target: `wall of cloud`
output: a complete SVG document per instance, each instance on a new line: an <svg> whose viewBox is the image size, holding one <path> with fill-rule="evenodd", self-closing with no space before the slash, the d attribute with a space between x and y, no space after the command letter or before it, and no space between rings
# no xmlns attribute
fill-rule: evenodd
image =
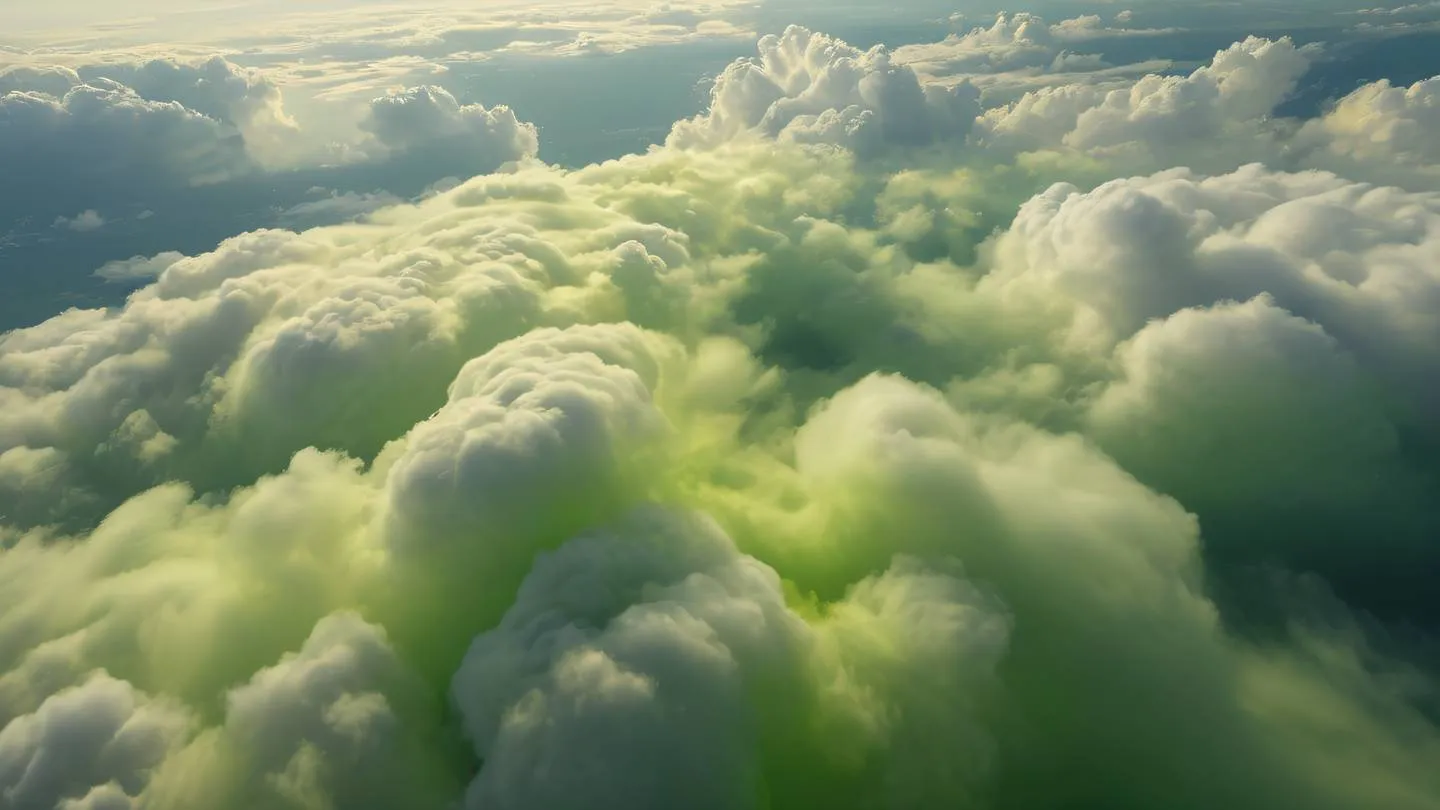
<svg viewBox="0 0 1440 810"><path fill-rule="evenodd" d="M526 160L344 226L242 233L202 256L158 256L142 269L159 275L114 310L73 310L0 340L0 805L21 810L140 808L1167 808L1440 809L1440 686L1434 656L1440 568L1440 204L1430 84L1362 87L1310 122L1276 115L1314 54L1285 40L1244 39L1189 73L1042 86L988 109L970 79L937 86L882 48L865 51L798 27L771 38L717 80L709 109L648 153L571 171ZM64 73L36 74L4 102L73 115L100 102L210 126L277 114L273 95L232 81L209 108L180 91L171 68L147 68L124 91ZM533 128L433 88L376 101L371 130L377 155L441 148L535 150Z"/></svg>

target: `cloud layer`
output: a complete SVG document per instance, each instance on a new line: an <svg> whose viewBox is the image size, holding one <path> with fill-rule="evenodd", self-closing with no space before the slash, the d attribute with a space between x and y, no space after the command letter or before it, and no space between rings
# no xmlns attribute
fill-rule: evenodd
<svg viewBox="0 0 1440 810"><path fill-rule="evenodd" d="M1426 89L1367 85L1308 123L1277 116L1313 54L1287 40L1244 39L1190 73L1041 88L987 112L970 83L932 84L888 53L791 27L719 77L708 109L647 153L571 171L533 161L537 133L514 116L425 86L376 101L367 125L378 162L454 149L481 174L345 225L239 234L207 254L136 257L101 274L148 280L121 307L69 312L0 338L0 793L15 808L995 808L1276 808L1435 810L1440 804L1434 637L1440 387L1440 206L1424 127ZM6 102L71 115L95 101L212 129L275 114L274 98L254 84L225 83L203 102L166 67L122 89L36 72ZM1045 27L1043 43L1080 35Z"/></svg>

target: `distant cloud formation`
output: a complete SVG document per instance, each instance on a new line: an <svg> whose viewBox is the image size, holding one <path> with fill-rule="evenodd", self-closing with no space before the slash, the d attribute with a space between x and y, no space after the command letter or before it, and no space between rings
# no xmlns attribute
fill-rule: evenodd
<svg viewBox="0 0 1440 810"><path fill-rule="evenodd" d="M149 256L136 256L129 259L108 262L96 271L95 276L111 282L130 282L140 280L148 281L158 276L171 265L185 258L184 254L172 251Z"/></svg>
<svg viewBox="0 0 1440 810"><path fill-rule="evenodd" d="M46 177L49 183L79 183L85 175L115 183L150 175L185 183L215 181L247 169L249 160L239 134L222 121L210 118L177 102L146 98L128 86L112 80L98 79L92 84L77 84L57 96L31 91L15 90L0 98L0 113L5 123L5 136L0 145L0 165L10 177Z"/></svg>
<svg viewBox="0 0 1440 810"><path fill-rule="evenodd" d="M445 89L433 86L420 86L375 99L362 126L387 157L422 153L433 160L437 151L448 157L447 164L465 172L488 171L507 163L534 157L539 149L535 126L518 120L510 109L502 106L490 109L478 104L462 105Z"/></svg>
<svg viewBox="0 0 1440 810"><path fill-rule="evenodd" d="M1125 162L1151 168L1179 165L1234 166L1249 160L1271 156L1255 150L1276 139L1267 118L1294 90L1310 65L1308 52L1287 39L1274 41L1252 37L1216 54L1211 62L1187 75L1147 75L1125 87L1110 89L1080 83L1032 91L1010 106L988 109L981 126L989 142L1027 151L1038 148L1059 148L1091 159Z"/></svg>
<svg viewBox="0 0 1440 810"><path fill-rule="evenodd" d="M114 282L127 274L110 265L141 253L205 249L239 229L330 224L361 216L378 206L357 200L406 200L442 180L489 172L538 155L538 130L502 105L462 104L443 87L425 86L394 90L371 100L339 141L325 143L288 115L280 89L262 74L217 57L201 61L157 59L65 67L11 67L0 71L0 172L30 192L0 199L0 238L28 251L13 257L0 250L0 274L23 273L57 255L65 260L72 290L93 274ZM74 256L44 229L92 236L90 252ZM26 316L22 299L0 306L0 327L34 322L38 317ZM318 186L334 192L328 204L312 199L307 190Z"/></svg>
<svg viewBox="0 0 1440 810"><path fill-rule="evenodd" d="M719 72L701 111L646 151L571 170L541 161L542 133L507 106L466 101L440 84L403 85L367 101L328 162L278 166L260 158L307 127L265 77L227 60L147 62L103 77L84 68L20 68L1 73L0 142L21 145L103 131L123 140L97 149L136 181L156 172L194 189L291 182L289 197L251 196L277 226L231 234L212 251L124 253L90 271L127 295L122 306L72 309L0 337L0 801L19 810L327 808L449 810L1050 808L1440 810L1436 579L1440 570L1440 171L1432 83L1367 82L1305 119L1284 113L1324 50L1283 37L1243 37L1194 65L1127 72L1068 50L1092 37L1159 38L1120 11L1053 24L1018 13L927 48L861 48L800 25L758 39L756 53ZM134 225L148 209L87 202L79 182L38 225L48 238L93 239ZM699 27L717 8L637 3L649 24Z"/></svg>
<svg viewBox="0 0 1440 810"><path fill-rule="evenodd" d="M55 220L54 227L67 229L78 232L85 232L97 230L106 224L105 218L93 209L89 209L73 217L60 217Z"/></svg>
<svg viewBox="0 0 1440 810"><path fill-rule="evenodd" d="M824 35L793 26L779 36L767 36L758 41L759 61L737 61L716 79L709 110L692 121L677 124L668 142L675 147L716 144L752 130L782 140L804 143L830 143L868 154L886 146L923 146L933 142L964 137L979 110L975 93L964 87L923 86L913 71L894 65L890 54L881 46L865 53Z"/></svg>
<svg viewBox="0 0 1440 810"><path fill-rule="evenodd" d="M1100 69L1109 66L1100 56L1071 50L1084 47L1085 42L1105 37L1142 37L1175 33L1175 29L1150 29L1125 27L1134 16L1122 11L1115 20L1121 27L1108 26L1099 16L1091 15L1062 20L1052 25L1039 15L1027 13L1001 14L988 26L982 25L949 35L942 42L907 45L897 49L896 60L927 76L944 79L966 76L979 80L990 77L1019 81L1043 72L1060 73Z"/></svg>
<svg viewBox="0 0 1440 810"><path fill-rule="evenodd" d="M1440 140L1433 136L1440 124L1440 78L1433 78L1399 88L1384 80L1364 85L1341 99L1320 119L1306 123L1302 137L1311 137L1328 153L1322 159L1354 161L1382 174L1380 179L1401 183L1418 172L1433 180L1440 161Z"/></svg>

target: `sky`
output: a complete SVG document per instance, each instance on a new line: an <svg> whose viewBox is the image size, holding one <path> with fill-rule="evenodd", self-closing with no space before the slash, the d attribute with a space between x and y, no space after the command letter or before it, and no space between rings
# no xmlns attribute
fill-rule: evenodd
<svg viewBox="0 0 1440 810"><path fill-rule="evenodd" d="M1440 123L1440 4L1286 0L1257 3L1061 0L1000 8L978 2L763 0L421 1L59 0L0 7L0 810L921 810L1214 810L1440 810Z"/></svg>

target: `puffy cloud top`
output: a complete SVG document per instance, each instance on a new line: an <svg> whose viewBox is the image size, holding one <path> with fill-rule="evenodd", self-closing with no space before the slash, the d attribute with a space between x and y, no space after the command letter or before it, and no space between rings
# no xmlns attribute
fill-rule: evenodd
<svg viewBox="0 0 1440 810"><path fill-rule="evenodd" d="M975 92L969 87L946 88L921 84L912 70L895 65L889 51L879 46L864 52L822 34L792 25L781 36L768 35L759 41L759 59L734 62L716 79L708 112L690 121L677 124L668 141L679 148L708 145L748 132L804 143L830 143L866 152L886 146L922 146L938 140L962 137L968 132L978 111Z"/></svg>
<svg viewBox="0 0 1440 810"><path fill-rule="evenodd" d="M192 115L205 117L240 135L249 157L262 161L281 139L296 135L294 122L286 115L279 87L257 71L247 70L217 56L200 62L169 59L82 65L77 68L38 66L15 66L0 73L0 95L8 93L44 94L60 101L77 88L88 87L118 91L161 105L175 105ZM176 154L176 165L183 166L188 154L182 150ZM154 131L134 136L154 140ZM89 125L84 121L76 121L76 128Z"/></svg>
<svg viewBox="0 0 1440 810"><path fill-rule="evenodd" d="M1386 180L1393 181L1418 171L1433 175L1433 167L1440 162L1440 144L1433 135L1440 123L1440 76L1405 87L1396 87L1386 80L1366 84L1341 99L1319 120L1308 122L1300 137L1311 139L1344 164L1360 163Z"/></svg>
<svg viewBox="0 0 1440 810"><path fill-rule="evenodd" d="M980 125L984 142L1020 149L1063 147L1087 156L1123 161L1148 168L1182 165L1238 165L1244 146L1237 146L1233 139L1246 138L1264 145L1269 136L1263 121L1292 91L1311 63L1309 52L1286 39L1272 41L1253 37L1217 53L1211 62L1186 76L1148 75L1127 88L1107 90L1082 84L1033 90L1014 104L988 111Z"/></svg>
<svg viewBox="0 0 1440 810"><path fill-rule="evenodd" d="M386 155L418 155L439 152L457 162L457 167L472 171L489 171L505 163L535 156L538 148L538 134L533 125L519 121L508 107L500 106L490 109L478 104L462 105L445 89L433 86L419 86L378 98L372 102L364 126Z"/></svg>
<svg viewBox="0 0 1440 810"><path fill-rule="evenodd" d="M173 101L150 101L129 87L112 80L101 79L71 87L60 98L35 92L13 91L0 98L0 163L9 178L33 178L39 188L90 181L98 177L113 183L133 182L136 178L156 175L187 183L217 180L248 168L250 162L239 133L222 123Z"/></svg>

